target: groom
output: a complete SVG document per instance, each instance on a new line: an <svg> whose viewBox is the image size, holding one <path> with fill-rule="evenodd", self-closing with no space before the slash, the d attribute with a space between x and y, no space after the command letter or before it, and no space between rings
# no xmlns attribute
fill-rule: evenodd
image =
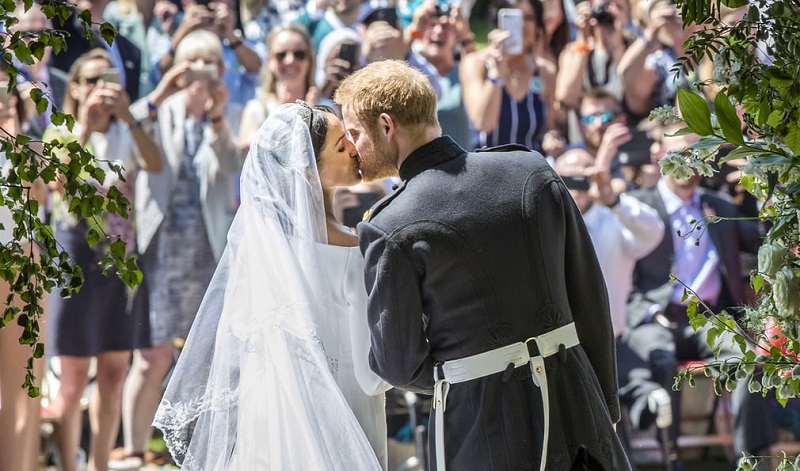
<svg viewBox="0 0 800 471"><path fill-rule="evenodd" d="M626 470L630 467L611 424L619 420L614 344L605 285L589 236L567 189L542 156L515 145L468 154L441 132L436 113L436 96L426 76L398 60L371 63L342 82L334 99L341 105L346 126L360 155L360 167L366 181L399 174L402 181L394 193L374 205L367 221L358 225L360 245L366 261L365 279L369 297L368 321L371 328L370 366L392 386L434 395L431 423L431 469L568 469L574 464L583 469Z"/></svg>

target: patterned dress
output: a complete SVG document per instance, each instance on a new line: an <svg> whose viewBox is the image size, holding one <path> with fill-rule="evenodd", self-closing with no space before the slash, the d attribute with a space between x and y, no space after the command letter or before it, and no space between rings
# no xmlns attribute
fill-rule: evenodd
<svg viewBox="0 0 800 471"><path fill-rule="evenodd" d="M167 213L153 241L143 255L141 264L145 275L150 306L151 339L155 346L187 335L215 269L216 263L208 238L202 212L200 194L200 183L195 162L195 157L202 141L204 122L186 119L186 141L176 184Z"/></svg>

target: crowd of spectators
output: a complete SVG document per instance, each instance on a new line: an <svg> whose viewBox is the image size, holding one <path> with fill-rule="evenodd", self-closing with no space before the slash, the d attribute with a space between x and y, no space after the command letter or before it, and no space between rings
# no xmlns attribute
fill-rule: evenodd
<svg viewBox="0 0 800 471"><path fill-rule="evenodd" d="M677 428L680 400L670 387L680 361L710 359L703 333L689 330L679 288L668 276L673 271L714 308L729 308L746 300L746 274L739 254L752 252L759 246L759 226L742 222L710 230L696 245L676 235L687 221L716 213L734 216L754 209L739 207L742 190L735 185L735 168L726 169L727 183L709 188L706 181L676 182L659 174L657 159L691 141L664 138L667 129L646 119L653 108L675 104L678 87L689 87L695 79L672 69L690 32L681 27L680 12L670 0L490 0L486 2L427 0L232 0L76 0L74 17L54 26L36 4L26 11L20 2L13 31L32 37L49 27L67 31L67 49L57 54L48 49L33 65L18 64L20 81L14 100L0 102L3 132L78 140L103 161L123 163L128 178L96 183L103 188L116 186L136 201L131 221L107 221L107 226L128 233L129 249L136 250L146 279L134 294L90 276L78 299L49 298L48 355L62 358L61 389L47 413L61 418L60 466L68 471L78 462L79 401L88 380L89 358L97 360L89 469L135 469L152 457L148 449L152 421L165 380L224 247L225 235L237 207L237 175L255 132L276 106L298 100L334 107L332 96L342 78L366 64L384 59L403 59L426 74L437 93L441 128L466 150L516 143L541 152L564 178L586 220L607 279L620 358L621 399L635 426L644 428L655 422L668 431L664 449L674 454ZM753 425L767 413L744 386L737 402L737 451L758 452L771 444L773 429ZM49 199L50 217L65 246L90 275L96 254L77 240L89 229L60 212L59 187L52 186ZM391 190L392 179L339 191L336 210L351 227L372 203ZM7 388L15 378L2 369L0 423L16 412L33 418ZM72 132L47 124L53 108L71 111L78 120ZM24 442L30 431L0 425L0 443ZM34 86L44 90L52 107L39 114L27 95ZM499 18L508 8L521 11L521 31L509 31ZM33 455L20 446L12 464L0 459L0 471L26 469L21 462ZM82 35L77 13L89 10L96 25L88 39ZM101 38L97 24L109 21L120 33L111 46ZM121 419L124 445L110 456ZM508 40L517 33L522 47L511 51ZM720 229L738 236L718 239ZM4 331L0 349L9 341Z"/></svg>

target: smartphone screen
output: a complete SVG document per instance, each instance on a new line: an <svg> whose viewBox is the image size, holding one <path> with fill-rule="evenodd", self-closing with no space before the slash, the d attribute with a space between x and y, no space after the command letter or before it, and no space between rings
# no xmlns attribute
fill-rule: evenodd
<svg viewBox="0 0 800 471"><path fill-rule="evenodd" d="M100 79L105 83L110 83L121 84L121 76L119 71L115 68L108 68L101 71Z"/></svg>
<svg viewBox="0 0 800 471"><path fill-rule="evenodd" d="M507 53L514 55L523 53L523 23L524 19L522 10L514 8L503 8L498 11L498 27L501 29L510 33L510 37L504 41L503 46Z"/></svg>
<svg viewBox="0 0 800 471"><path fill-rule="evenodd" d="M339 52L338 57L343 60L348 62L350 66L349 70L352 72L355 68L357 61L358 45L354 43L344 42L346 43L341 43Z"/></svg>
<svg viewBox="0 0 800 471"><path fill-rule="evenodd" d="M218 74L218 67L214 64L209 64L201 67L191 68L187 69L184 75L184 79L187 85L196 81L205 81L211 83L215 82L219 79Z"/></svg>

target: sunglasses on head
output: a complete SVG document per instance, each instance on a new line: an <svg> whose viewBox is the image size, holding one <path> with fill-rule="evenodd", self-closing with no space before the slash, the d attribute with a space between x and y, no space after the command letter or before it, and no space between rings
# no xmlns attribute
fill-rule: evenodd
<svg viewBox="0 0 800 471"><path fill-rule="evenodd" d="M594 113L586 115L582 115L580 118L581 123L585 125L589 125L595 123L596 119L599 118L601 124L607 124L615 119L617 115L617 113L613 111L604 111L602 112Z"/></svg>
<svg viewBox="0 0 800 471"><path fill-rule="evenodd" d="M292 50L288 51L284 51L276 52L275 55L278 61L283 62L288 55L292 55L293 58L299 61L305 60L307 56L307 51L303 50Z"/></svg>

